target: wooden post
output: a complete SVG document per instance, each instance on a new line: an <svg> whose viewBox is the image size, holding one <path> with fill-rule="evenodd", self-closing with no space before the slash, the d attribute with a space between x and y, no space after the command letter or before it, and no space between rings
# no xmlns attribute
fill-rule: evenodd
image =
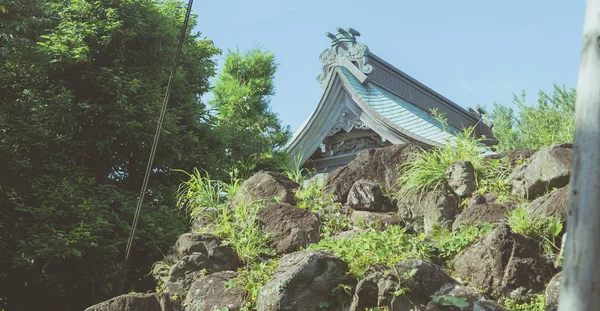
<svg viewBox="0 0 600 311"><path fill-rule="evenodd" d="M600 310L600 0L588 0L585 14L583 48L582 52L578 78L576 107L575 136L567 228L567 237L563 273L561 284L559 311L582 310L580 311Z"/></svg>

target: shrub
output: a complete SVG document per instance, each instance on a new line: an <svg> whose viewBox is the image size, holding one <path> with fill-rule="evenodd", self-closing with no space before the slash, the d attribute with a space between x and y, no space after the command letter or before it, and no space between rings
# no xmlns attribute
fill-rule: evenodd
<svg viewBox="0 0 600 311"><path fill-rule="evenodd" d="M517 114L513 109L494 102L490 120L494 123L493 134L500 141L497 150L501 152L521 148L539 149L556 143L573 141L574 135L575 106L576 94L576 89L555 85L552 96L540 91L537 105L531 106L525 105L526 97L524 91L520 97L514 96L513 103L518 109Z"/></svg>

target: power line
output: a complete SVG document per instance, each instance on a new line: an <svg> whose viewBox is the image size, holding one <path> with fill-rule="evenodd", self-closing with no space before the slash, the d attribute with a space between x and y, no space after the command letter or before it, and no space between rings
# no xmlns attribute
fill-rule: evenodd
<svg viewBox="0 0 600 311"><path fill-rule="evenodd" d="M152 170L153 162L155 157L157 146L165 115L172 85L178 65L180 55L187 30L189 18L190 17L193 0L189 0L183 25L181 31L177 51L173 61L172 67L161 111L153 141L151 150L144 177L143 183L140 192L131 230L126 249L126 253L122 268L125 269L127 261L130 255L132 245L144 198L146 192L147 192L149 176ZM126 274L124 272L123 283Z"/></svg>

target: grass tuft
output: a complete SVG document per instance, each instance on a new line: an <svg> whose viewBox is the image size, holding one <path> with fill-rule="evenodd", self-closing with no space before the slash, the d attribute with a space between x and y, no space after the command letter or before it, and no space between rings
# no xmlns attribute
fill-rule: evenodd
<svg viewBox="0 0 600 311"><path fill-rule="evenodd" d="M548 254L561 250L556 244L556 239L562 230L563 227L561 222L558 218L542 216L538 217L533 217L528 213L525 205L521 205L510 213L508 219L509 225L514 232L532 237L540 242L540 245L544 252Z"/></svg>
<svg viewBox="0 0 600 311"><path fill-rule="evenodd" d="M186 210L192 222L197 216L201 215L212 220L215 226L210 226L210 233L223 239L224 244L231 246L245 263L251 263L260 260L261 256L273 254L273 250L268 247L268 236L259 228L257 216L264 206L263 202L239 202L235 204L228 199L234 196L241 186L241 181L235 177L234 173L230 174L231 180L229 184L216 180L212 180L207 172L204 176L196 169L193 174L188 174L190 179L181 184L178 193L178 204L179 208ZM209 209L217 210L211 212Z"/></svg>
<svg viewBox="0 0 600 311"><path fill-rule="evenodd" d="M483 139L473 137L473 132L476 127L470 127L446 140L445 146L421 151L414 154L413 160L403 163L400 168L403 172L399 178L398 183L400 190L396 197L413 196L418 196L430 191L443 190L446 186L446 169L453 163L459 161L470 161L475 170L476 177L479 177L485 169L486 164L484 159L481 154L485 149L482 143ZM441 124L444 130L449 133L446 119L434 110L432 112Z"/></svg>

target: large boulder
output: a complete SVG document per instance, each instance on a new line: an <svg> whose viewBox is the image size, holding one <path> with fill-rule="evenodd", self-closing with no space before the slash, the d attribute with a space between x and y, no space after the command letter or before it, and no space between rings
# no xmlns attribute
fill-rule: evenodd
<svg viewBox="0 0 600 311"><path fill-rule="evenodd" d="M258 218L259 223L263 231L269 235L270 245L279 254L283 254L293 252L307 246L311 243L315 243L319 241L320 237L319 229L320 223L318 215L308 210L299 208L286 203L278 203L274 204L270 204L260 211Z"/></svg>
<svg viewBox="0 0 600 311"><path fill-rule="evenodd" d="M531 202L527 208L528 214L535 218L537 217L544 216L548 217L550 216L558 218L562 223L566 223L569 204L568 203L570 186L566 186L536 199L532 202Z"/></svg>
<svg viewBox="0 0 600 311"><path fill-rule="evenodd" d="M378 184L367 180L358 180L353 185L348 195L347 203L352 209L374 212L385 212L392 211L394 208L389 199L384 196Z"/></svg>
<svg viewBox="0 0 600 311"><path fill-rule="evenodd" d="M554 275L554 269L544 258L540 253L540 247L538 242L528 237L519 234L513 233L508 225L504 224L499 226L481 240L457 255L453 262L453 266L458 276L469 280L469 284L480 289L487 295L495 299L506 297L521 301L527 299L544 290L544 284Z"/></svg>
<svg viewBox="0 0 600 311"><path fill-rule="evenodd" d="M207 273L231 270L235 270L241 265L241 261L235 252L231 247L222 245L220 240L216 237L204 234L200 234L186 233L180 237L175 246L176 251L183 257L171 267L168 276L165 280L165 291L171 294L181 295L187 293L192 282Z"/></svg>
<svg viewBox="0 0 600 311"><path fill-rule="evenodd" d="M399 263L392 269L385 267L372 267L366 271L365 276L358 283L355 290L352 303L350 307L350 311L361 311L367 308L381 307L385 307L390 310L424 310L431 300L431 296L441 292L446 292L459 284L435 265L426 261L420 260L406 260ZM403 295L395 297L393 293L399 290L406 290L410 290Z"/></svg>
<svg viewBox="0 0 600 311"><path fill-rule="evenodd" d="M327 180L329 176L329 173L318 173L311 177L307 180L305 180L302 186L305 187L316 187L320 188L324 187Z"/></svg>
<svg viewBox="0 0 600 311"><path fill-rule="evenodd" d="M237 284L231 287L226 285L229 281L233 280L237 277L237 273L233 271L223 271L214 273L196 280L192 284L187 294L184 306L186 311L209 311L220 310L225 307L230 311L239 311L243 305L246 293L243 286Z"/></svg>
<svg viewBox="0 0 600 311"><path fill-rule="evenodd" d="M415 306L416 302L411 303L411 300L406 296L395 297L393 293L401 288L401 283L396 275L392 273L390 267L380 266L370 267L365 273L365 276L359 281L355 288L353 299L350 306L349 311L362 311L369 308L384 307L390 310L412 310Z"/></svg>
<svg viewBox="0 0 600 311"><path fill-rule="evenodd" d="M545 299L546 311L557 311L559 302L560 291L560 287L562 279L562 271L553 277L550 281L545 291Z"/></svg>
<svg viewBox="0 0 600 311"><path fill-rule="evenodd" d="M471 162L467 161L459 161L451 164L446 170L446 178L448 185L454 192L459 198L465 198L470 197L476 188L476 179L475 170Z"/></svg>
<svg viewBox="0 0 600 311"><path fill-rule="evenodd" d="M261 288L256 302L258 311L276 311L280 310L301 311L318 311L323 302L328 302L331 307L336 302L330 295L331 291L346 279L346 275L348 271L348 264L341 259L331 254L320 251L309 251L307 252L297 252L285 255L280 261L279 265L271 279Z"/></svg>
<svg viewBox="0 0 600 311"><path fill-rule="evenodd" d="M408 277L402 281L404 286L409 287L411 295L416 295L429 302L431 296L435 294L439 291L446 288L451 288L459 284L458 282L452 278L439 267L427 261L415 259L403 261L395 265L395 270L400 276L404 275Z"/></svg>
<svg viewBox="0 0 600 311"><path fill-rule="evenodd" d="M343 203L347 201L347 197L350 190L356 181L363 179L379 183L384 192L397 190L397 180L400 175L399 165L414 157L414 153L418 152L427 147L418 145L413 143L395 145L378 149L370 149L361 151L354 160L347 165L339 168L334 171L329 175L324 188L324 193L332 195L335 201Z"/></svg>
<svg viewBox="0 0 600 311"><path fill-rule="evenodd" d="M269 172L259 172L248 179L244 181L240 189L237 193L234 199L235 202L250 202L256 200L262 200L267 201L272 200L276 200L282 203L295 204L295 190L301 186L287 177L279 173Z"/></svg>
<svg viewBox="0 0 600 311"><path fill-rule="evenodd" d="M436 228L442 230L446 229L451 230L456 216L459 212L458 207L458 198L453 193L447 192L429 192L424 196L423 200L416 205L414 209L419 209L423 212L424 226L424 230L427 235L433 233Z"/></svg>
<svg viewBox="0 0 600 311"><path fill-rule="evenodd" d="M474 225L486 223L496 224L506 222L508 213L516 206L511 203L505 203L493 202L489 203L471 205L460 214L453 223L453 230L457 230L462 225Z"/></svg>
<svg viewBox="0 0 600 311"><path fill-rule="evenodd" d="M543 195L554 188L560 188L566 186L569 182L571 170L572 152L572 143L559 143L538 151L524 163L516 168L508 177L508 181L512 183L514 194L530 200L532 200Z"/></svg>
<svg viewBox="0 0 600 311"><path fill-rule="evenodd" d="M411 229L417 232L423 231L427 234L431 234L436 228L442 230L446 229L451 230L457 214L459 213L458 204L458 197L451 191L445 190L443 191L431 191L418 197L410 197L400 198L397 202L398 212L402 220L411 224Z"/></svg>
<svg viewBox="0 0 600 311"><path fill-rule="evenodd" d="M141 294L138 293L134 294L125 294L87 308L85 311L172 311L179 310L179 307L171 299L169 294L165 293L155 294L157 293L147 294Z"/></svg>

